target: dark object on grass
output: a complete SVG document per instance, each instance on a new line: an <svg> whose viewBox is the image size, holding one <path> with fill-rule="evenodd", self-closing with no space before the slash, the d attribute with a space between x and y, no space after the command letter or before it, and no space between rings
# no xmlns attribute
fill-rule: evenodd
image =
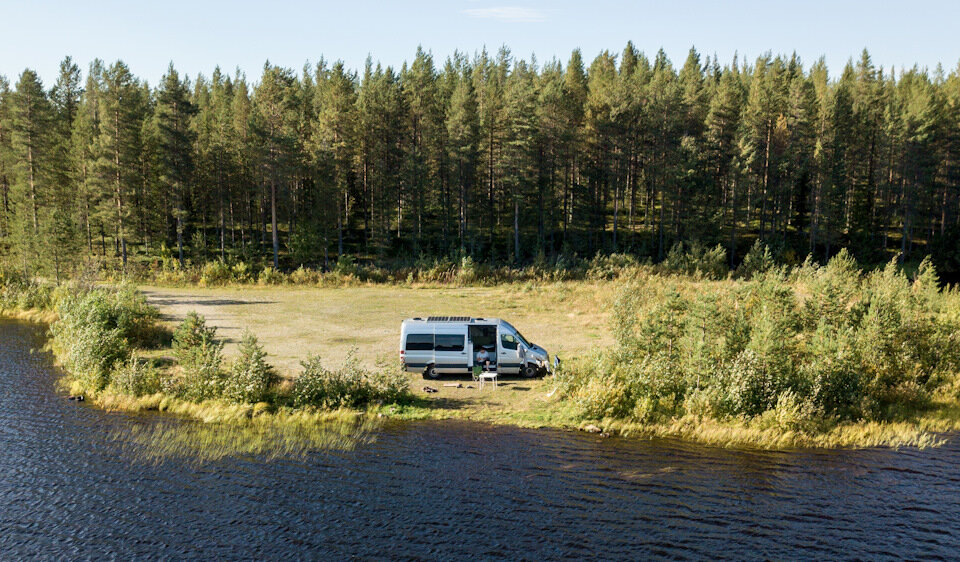
<svg viewBox="0 0 960 562"><path fill-rule="evenodd" d="M72 396L72 395L68 397L68 400L75 401L84 401L84 396L82 395Z"/></svg>
<svg viewBox="0 0 960 562"><path fill-rule="evenodd" d="M423 389L424 392L429 393L435 393L439 391L435 388L428 386L424 386Z"/></svg>

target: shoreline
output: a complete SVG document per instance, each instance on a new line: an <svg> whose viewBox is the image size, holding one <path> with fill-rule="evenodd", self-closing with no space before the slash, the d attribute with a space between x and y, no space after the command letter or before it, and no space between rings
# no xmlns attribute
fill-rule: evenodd
<svg viewBox="0 0 960 562"><path fill-rule="evenodd" d="M559 398L546 396L525 407L498 406L484 403L450 406L451 397L444 395L442 383L438 394L426 397L415 395L411 403L372 405L363 409L345 408L335 409L277 407L263 402L255 404L236 404L217 399L195 402L160 393L137 397L104 389L95 393L85 388L62 366L64 374L57 386L71 395L85 395L92 404L106 411L137 412L155 412L180 416L206 424L224 423L237 425L264 424L318 425L332 422L366 424L378 421L425 421L462 420L532 429L548 429L594 433L601 437L615 437L631 439L676 439L713 447L770 450L883 448L916 447L920 449L941 446L960 430L960 402L938 402L934 408L918 414L914 420L894 422L844 422L830 426L826 431L808 431L761 426L756 420L731 419L722 421L690 415L659 423L640 423L618 419L581 419L576 415L574 403ZM58 318L54 311L32 310L0 310L0 318L48 326ZM542 391L549 386L546 378L536 381ZM47 344L56 362L60 366L60 359ZM509 393L507 388L493 392Z"/></svg>

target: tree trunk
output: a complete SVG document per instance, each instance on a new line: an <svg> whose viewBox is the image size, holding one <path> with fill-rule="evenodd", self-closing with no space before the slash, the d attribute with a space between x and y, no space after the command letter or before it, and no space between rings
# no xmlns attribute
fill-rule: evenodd
<svg viewBox="0 0 960 562"><path fill-rule="evenodd" d="M273 265L274 269L278 269L279 238L278 234L277 217L277 183L274 179L271 183L271 222L272 232L273 254Z"/></svg>
<svg viewBox="0 0 960 562"><path fill-rule="evenodd" d="M520 260L520 247L519 224L519 198L514 197L514 218L513 222L514 232L514 253L515 263L519 266Z"/></svg>

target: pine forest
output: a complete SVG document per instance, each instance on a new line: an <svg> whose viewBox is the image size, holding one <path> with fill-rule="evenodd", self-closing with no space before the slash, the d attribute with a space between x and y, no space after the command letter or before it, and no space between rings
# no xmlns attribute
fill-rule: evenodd
<svg viewBox="0 0 960 562"><path fill-rule="evenodd" d="M463 259L511 267L621 253L658 263L678 244L722 249L730 266L738 264L756 240L764 242L781 262L825 261L844 247L862 263L917 262L929 254L946 280L960 276L960 69L881 68L864 51L836 73L821 60L806 65L796 57L765 54L754 60L721 61L691 50L682 64L673 64L661 50L651 58L629 44L620 52L603 52L588 62L577 49L566 62L516 58L508 49L454 55L441 62L422 49L398 69L369 60L359 71L323 59L298 71L266 63L255 81L239 70L187 77L170 66L158 85L139 79L124 62L93 61L85 72L67 56L54 83L45 85L33 70L0 81L0 260L25 274L60 278L93 260L116 269L196 266L213 261L250 263L283 271L302 267L326 270L344 258L386 267Z"/></svg>

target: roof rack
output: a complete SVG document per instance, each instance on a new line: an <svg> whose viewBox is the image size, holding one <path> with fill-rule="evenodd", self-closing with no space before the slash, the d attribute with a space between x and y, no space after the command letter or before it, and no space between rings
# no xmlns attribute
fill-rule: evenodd
<svg viewBox="0 0 960 562"><path fill-rule="evenodd" d="M454 316L431 316L427 318L427 322L469 322L471 319L471 317Z"/></svg>

